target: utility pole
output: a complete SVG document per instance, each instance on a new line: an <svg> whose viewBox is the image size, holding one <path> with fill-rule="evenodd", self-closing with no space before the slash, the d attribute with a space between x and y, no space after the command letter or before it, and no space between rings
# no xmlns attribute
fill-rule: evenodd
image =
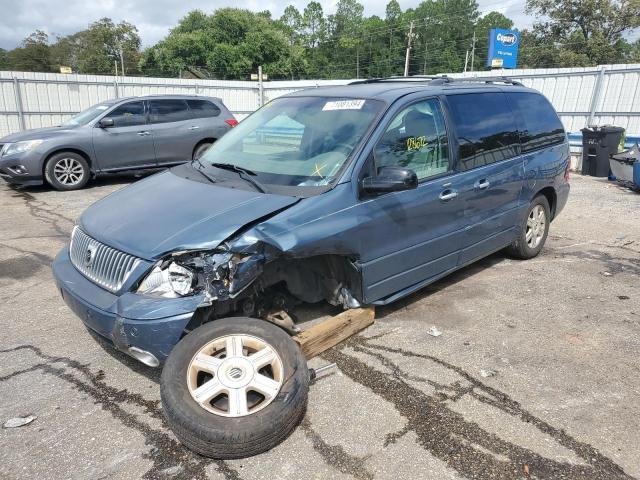
<svg viewBox="0 0 640 480"><path fill-rule="evenodd" d="M259 105L261 108L264 104L264 93L263 76L262 65L258 66L258 79L259 101Z"/></svg>
<svg viewBox="0 0 640 480"><path fill-rule="evenodd" d="M427 38L428 38L426 34L425 37L424 49L423 68L423 75L426 75L427 73L427 51L428 53L427 45L428 47Z"/></svg>
<svg viewBox="0 0 640 480"><path fill-rule="evenodd" d="M474 29L473 36L472 44L471 59L471 70L473 73L474 69L474 63L475 53L476 35L475 31Z"/></svg>
<svg viewBox="0 0 640 480"><path fill-rule="evenodd" d="M122 44L120 44L119 47L119 54L121 66L121 72L124 77L125 74L124 64L123 57L123 53Z"/></svg>
<svg viewBox="0 0 640 480"><path fill-rule="evenodd" d="M463 72L465 72L466 74L468 62L469 56L469 50L466 51L466 52L464 68Z"/></svg>
<svg viewBox="0 0 640 480"><path fill-rule="evenodd" d="M410 30L408 35L407 46L405 61L404 76L408 76L409 72L409 64L410 52L412 47L413 31L414 25L414 21L411 21L410 26Z"/></svg>

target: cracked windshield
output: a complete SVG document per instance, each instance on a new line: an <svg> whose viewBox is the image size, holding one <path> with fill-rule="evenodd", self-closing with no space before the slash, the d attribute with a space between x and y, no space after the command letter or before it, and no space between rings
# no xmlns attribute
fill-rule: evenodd
<svg viewBox="0 0 640 480"><path fill-rule="evenodd" d="M230 163L255 173L258 180L263 184L303 187L310 186L325 186L334 180L349 157L383 107L383 102L369 99L347 99L320 97L297 97L276 99L245 120L217 142L201 159L203 164Z"/></svg>

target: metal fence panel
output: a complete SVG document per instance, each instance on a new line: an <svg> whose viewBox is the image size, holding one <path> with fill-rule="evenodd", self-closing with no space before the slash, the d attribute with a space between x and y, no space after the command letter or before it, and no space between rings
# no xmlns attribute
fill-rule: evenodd
<svg viewBox="0 0 640 480"><path fill-rule="evenodd" d="M25 129L46 127L59 124L74 114L94 104L116 97L135 96L153 94L195 94L220 97L240 121L260 106L258 82L135 77L117 77L102 75L87 75L26 72L0 72L0 137ZM519 79L524 85L537 89L547 96L558 112L568 132L576 132L588 124L615 124L626 128L628 134L640 135L640 64L629 65L611 65L587 68L498 70L463 74L449 74L450 76L505 75ZM346 84L352 80L305 80L301 81L272 81L264 83L264 102L300 89L328 85Z"/></svg>

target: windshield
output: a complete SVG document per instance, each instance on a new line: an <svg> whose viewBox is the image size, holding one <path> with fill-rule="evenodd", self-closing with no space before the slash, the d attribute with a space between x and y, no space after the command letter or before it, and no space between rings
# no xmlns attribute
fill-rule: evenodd
<svg viewBox="0 0 640 480"><path fill-rule="evenodd" d="M325 97L288 97L274 100L243 121L214 144L199 160L205 165L227 163L251 171L261 184L295 187L320 187L328 185L334 180L349 157L382 109L384 104L377 100L329 98Z"/></svg>
<svg viewBox="0 0 640 480"><path fill-rule="evenodd" d="M106 110L112 106L108 104L98 104L100 105L95 105L77 114L62 124L64 126L74 126L85 125L106 111Z"/></svg>

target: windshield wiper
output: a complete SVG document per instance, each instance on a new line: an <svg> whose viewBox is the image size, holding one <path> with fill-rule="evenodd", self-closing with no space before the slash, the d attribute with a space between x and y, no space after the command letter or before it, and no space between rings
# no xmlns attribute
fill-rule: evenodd
<svg viewBox="0 0 640 480"><path fill-rule="evenodd" d="M258 176L254 171L233 164L227 163L212 163L211 165L217 168L233 171L237 173L240 178L252 184L256 189L262 193L267 193L267 189L258 181L250 177L251 176ZM250 176L244 176L249 174Z"/></svg>
<svg viewBox="0 0 640 480"><path fill-rule="evenodd" d="M216 183L218 180L214 177L208 174L204 171L205 166L202 163L198 158L194 158L196 159L192 160L192 165L197 162L200 166L200 168L195 168L199 173L212 183Z"/></svg>

